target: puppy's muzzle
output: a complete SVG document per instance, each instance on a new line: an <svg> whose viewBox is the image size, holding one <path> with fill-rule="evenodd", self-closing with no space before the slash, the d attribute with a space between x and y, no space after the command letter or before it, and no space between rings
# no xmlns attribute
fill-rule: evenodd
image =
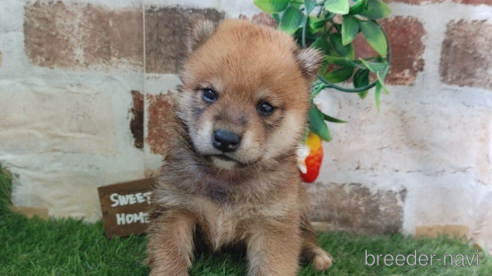
<svg viewBox="0 0 492 276"><path fill-rule="evenodd" d="M219 129L220 130L216 130L213 134L212 141L214 147L219 150L223 152L234 152L239 146L242 138L235 133L227 130Z"/></svg>

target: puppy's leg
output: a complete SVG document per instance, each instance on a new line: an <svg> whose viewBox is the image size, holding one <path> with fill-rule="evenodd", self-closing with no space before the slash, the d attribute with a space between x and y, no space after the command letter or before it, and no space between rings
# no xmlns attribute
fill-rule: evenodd
<svg viewBox="0 0 492 276"><path fill-rule="evenodd" d="M331 255L319 246L315 232L308 217L303 215L301 218L301 235L303 239L302 246L302 258L308 261L312 261L315 267L319 271L326 270L332 265L333 259Z"/></svg>
<svg viewBox="0 0 492 276"><path fill-rule="evenodd" d="M253 227L251 231L251 235L247 243L247 252L249 265L248 276L292 276L296 275L301 244L300 232L298 226L291 223L283 225L273 225ZM297 222L292 223L296 224Z"/></svg>
<svg viewBox="0 0 492 276"><path fill-rule="evenodd" d="M150 276L165 276L167 275L186 276L191 265L193 256L193 236L196 223L196 219L191 213L184 211L173 211L155 210L153 215L156 217L152 219L148 232L149 239L147 249L148 258L147 262L151 269Z"/></svg>
<svg viewBox="0 0 492 276"><path fill-rule="evenodd" d="M300 204L301 218L300 227L302 240L302 249L301 254L303 259L307 261L312 261L316 269L320 271L328 269L332 264L334 260L331 255L320 247L314 230L311 224L310 217L310 207L308 198L305 189L301 187L300 192Z"/></svg>

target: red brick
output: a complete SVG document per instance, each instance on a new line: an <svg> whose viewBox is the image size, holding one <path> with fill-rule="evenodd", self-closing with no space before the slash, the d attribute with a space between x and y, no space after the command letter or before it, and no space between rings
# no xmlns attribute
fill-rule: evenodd
<svg viewBox="0 0 492 276"><path fill-rule="evenodd" d="M261 12L263 13L257 14L252 16L251 21L257 24L262 25L268 26L275 29L278 29L278 24L272 16L271 14L265 12Z"/></svg>
<svg viewBox="0 0 492 276"><path fill-rule="evenodd" d="M214 21L219 21L224 17L224 13L220 13L214 9L196 9L190 8L186 9L179 7L150 7L146 9L145 30L145 37L146 47L145 51L146 57L146 66L145 71L148 73L158 73L162 74L169 73L178 73L182 60L187 56L186 33L188 29L188 23L189 17L193 14L202 14L208 19Z"/></svg>
<svg viewBox="0 0 492 276"><path fill-rule="evenodd" d="M167 94L153 95L148 94L146 95L148 106L147 113L148 119L148 123L147 125L148 131L146 139L146 142L149 146L151 153L165 155L166 144L169 136L169 123L171 116L174 116L173 112L171 108L171 102L172 92L168 92Z"/></svg>
<svg viewBox="0 0 492 276"><path fill-rule="evenodd" d="M379 234L398 233L402 231L403 215L403 208L401 203L405 201L406 193L406 189L401 189L397 191L379 191L373 192L362 184L354 183L340 184L331 183L327 184L318 184L314 187L308 187L308 191L312 207L312 212L311 217L313 221L327 222L329 226L329 231L343 231L358 234Z"/></svg>
<svg viewBox="0 0 492 276"><path fill-rule="evenodd" d="M473 5L479 5L486 4L487 1L485 0L454 0L453 2L464 4Z"/></svg>
<svg viewBox="0 0 492 276"><path fill-rule="evenodd" d="M409 17L399 17L401 16L382 20L381 25L387 34L391 49L391 68L386 80L387 84L398 85L413 85L418 74L424 67L424 61L422 57L425 47L422 40L425 36L425 31L421 22L415 18ZM354 39L354 44L356 51L356 58L360 57L365 58L378 55L367 42L361 33Z"/></svg>
<svg viewBox="0 0 492 276"><path fill-rule="evenodd" d="M490 54L492 51L492 25L483 21L451 21L447 26L446 36L443 42L442 46L440 68L441 81L447 84L453 85L478 87L488 89L492 89L492 75L491 71L492 65L492 58Z"/></svg>
<svg viewBox="0 0 492 276"><path fill-rule="evenodd" d="M133 106L131 110L133 116L130 125L131 131L133 135L134 139L134 143L135 147L141 149L143 148L144 126L144 99L142 94L138 91L134 90L135 91L131 91L133 99Z"/></svg>
<svg viewBox="0 0 492 276"><path fill-rule="evenodd" d="M77 3L67 4L60 2L52 2L44 3L36 2L25 6L24 32L25 36L25 51L33 64L42 67L83 68L108 70L117 69L128 71L143 71L143 21L141 9L137 7L114 10L110 10L104 6Z"/></svg>

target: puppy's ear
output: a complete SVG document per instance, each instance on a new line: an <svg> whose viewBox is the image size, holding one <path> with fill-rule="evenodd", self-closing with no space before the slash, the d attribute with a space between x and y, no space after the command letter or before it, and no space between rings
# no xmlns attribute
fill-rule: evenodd
<svg viewBox="0 0 492 276"><path fill-rule="evenodd" d="M195 50L205 42L215 32L217 24L216 23L206 19L203 15L197 14L191 17L189 21L188 42L188 49L190 53Z"/></svg>
<svg viewBox="0 0 492 276"><path fill-rule="evenodd" d="M311 48L305 49L299 49L294 52L294 56L301 69L303 76L307 79L312 79L317 74L322 62L323 58L323 54L319 50Z"/></svg>

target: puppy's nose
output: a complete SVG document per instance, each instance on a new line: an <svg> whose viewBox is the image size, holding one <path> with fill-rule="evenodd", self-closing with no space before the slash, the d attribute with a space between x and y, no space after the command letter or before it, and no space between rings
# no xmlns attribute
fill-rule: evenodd
<svg viewBox="0 0 492 276"><path fill-rule="evenodd" d="M212 140L214 147L224 152L232 152L236 150L239 146L241 138L235 133L226 130L220 129L216 131L215 131L213 135L213 139Z"/></svg>

